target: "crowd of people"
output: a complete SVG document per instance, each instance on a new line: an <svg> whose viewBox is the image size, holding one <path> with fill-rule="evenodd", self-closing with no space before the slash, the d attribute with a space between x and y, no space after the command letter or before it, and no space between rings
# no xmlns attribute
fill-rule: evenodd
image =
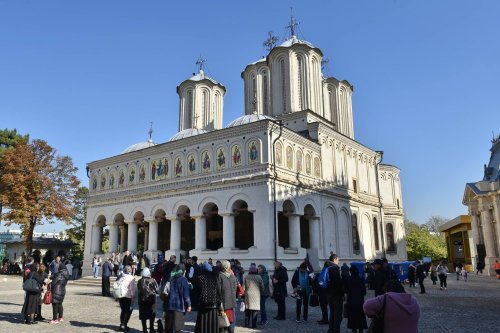
<svg viewBox="0 0 500 333"><path fill-rule="evenodd" d="M280 261L275 262L273 275L269 274L265 266L253 263L245 270L237 259L198 262L198 257L186 258L179 265L175 256L161 264L155 265L152 271L145 266L134 269L126 260L130 253L125 252L118 266L117 279L113 287L121 309L119 330L127 332L136 293L143 332L156 332L154 324L157 294L163 302L164 317L158 321L158 331L175 333L183 330L187 312L197 311L195 333L210 333L235 332L236 318L239 312L244 316L244 326L250 328L262 327L268 323L266 303L270 296L277 304L277 312L273 320L286 321L286 297L295 297L296 323L307 322L310 306L320 306L322 317L318 324L328 326L328 333L339 333L342 319L347 317L347 327L354 332L361 332L369 327L367 318L379 317L381 312L386 313L385 320L391 323L389 332L416 332L420 313L418 302L412 295L407 293L385 259L377 259L360 272L357 267L345 264L339 268L339 257L332 253L320 272L315 272L307 258L297 268L289 282L287 269ZM103 268L103 274L112 274L113 260L109 258ZM367 288L375 290L375 298L365 300ZM142 275L137 284L133 273ZM293 291L289 295L287 286L290 282Z"/></svg>

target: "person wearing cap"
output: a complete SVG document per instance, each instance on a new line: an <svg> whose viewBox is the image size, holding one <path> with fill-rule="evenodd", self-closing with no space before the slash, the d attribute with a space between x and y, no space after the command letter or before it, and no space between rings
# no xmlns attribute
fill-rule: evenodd
<svg viewBox="0 0 500 333"><path fill-rule="evenodd" d="M123 297L119 298L118 299L120 306L121 311L120 316L120 324L119 331L129 332L128 323L132 313L132 305L137 287L134 277L132 274L132 268L129 264L124 267L123 276L119 279L123 279L122 284L122 289L127 291L126 292Z"/></svg>
<svg viewBox="0 0 500 333"><path fill-rule="evenodd" d="M141 272L142 278L138 282L138 295L139 315L139 319L141 320L143 331L143 333L147 333L147 322L149 319L150 325L150 332L154 332L154 327L156 295L159 293L159 287L155 279L151 277L151 273L148 267L144 267Z"/></svg>
<svg viewBox="0 0 500 333"><path fill-rule="evenodd" d="M299 323L301 322L301 309L303 304L303 320L307 322L308 316L308 310L309 296L311 292L312 288L312 280L309 275L308 270L308 266L306 262L303 262L295 272L292 278L291 284L294 289L300 297L297 297L296 302L296 322Z"/></svg>
<svg viewBox="0 0 500 333"><path fill-rule="evenodd" d="M248 328L257 328L257 318L260 311L260 301L261 295L264 290L264 286L262 278L258 274L258 270L256 265L252 263L249 268L248 275L244 278L245 300L245 326Z"/></svg>

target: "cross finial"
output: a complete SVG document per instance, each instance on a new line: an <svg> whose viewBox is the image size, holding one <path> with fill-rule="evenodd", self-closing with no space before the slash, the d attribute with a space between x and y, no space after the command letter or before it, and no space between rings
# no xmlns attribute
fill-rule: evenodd
<svg viewBox="0 0 500 333"><path fill-rule="evenodd" d="M291 37L296 36L295 31L296 28L300 23L294 18L293 13L293 7L291 7L291 16L289 25L285 28L288 29L289 29L291 34Z"/></svg>
<svg viewBox="0 0 500 333"><path fill-rule="evenodd" d="M267 51L271 51L271 48L272 50L279 39L279 37L274 35L273 36L273 31L269 31L268 34L268 38L263 42L263 46L265 47Z"/></svg>
<svg viewBox="0 0 500 333"><path fill-rule="evenodd" d="M327 58L323 58L321 62L321 67L323 71L327 65L328 64L330 60Z"/></svg>
<svg viewBox="0 0 500 333"><path fill-rule="evenodd" d="M205 66L206 60L207 59L205 59L200 55L196 62L196 64L199 68L200 73L201 72Z"/></svg>
<svg viewBox="0 0 500 333"><path fill-rule="evenodd" d="M150 129L148 133L149 133L149 141L150 143L154 142L152 140L153 126L153 122L151 122L150 125Z"/></svg>

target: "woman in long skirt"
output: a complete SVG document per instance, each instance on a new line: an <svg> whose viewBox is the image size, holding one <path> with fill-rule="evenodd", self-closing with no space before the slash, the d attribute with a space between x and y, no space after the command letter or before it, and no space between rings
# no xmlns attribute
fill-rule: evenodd
<svg viewBox="0 0 500 333"><path fill-rule="evenodd" d="M218 282L218 275L212 271L212 266L205 262L201 267L201 272L195 282L197 284L199 292L199 305L197 319L195 329L195 333L219 333L218 317L218 313L221 302L221 294Z"/></svg>
<svg viewBox="0 0 500 333"><path fill-rule="evenodd" d="M26 324L35 324L35 317L38 312L38 308L41 304L40 300L42 287L44 283L44 278L43 273L39 271L41 266L37 263L31 265L32 269L29 275L28 279L34 279L38 284L39 288L39 292L26 292L25 301L23 305L22 312L25 316L26 320Z"/></svg>

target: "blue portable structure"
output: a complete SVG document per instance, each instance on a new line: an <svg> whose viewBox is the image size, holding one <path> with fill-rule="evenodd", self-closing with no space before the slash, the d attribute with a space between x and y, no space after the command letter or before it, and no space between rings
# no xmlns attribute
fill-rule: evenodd
<svg viewBox="0 0 500 333"><path fill-rule="evenodd" d="M389 263L389 264L391 268L395 271L396 275L401 282L402 282L408 279L408 270L410 265L416 263L413 261L403 261L405 262Z"/></svg>

